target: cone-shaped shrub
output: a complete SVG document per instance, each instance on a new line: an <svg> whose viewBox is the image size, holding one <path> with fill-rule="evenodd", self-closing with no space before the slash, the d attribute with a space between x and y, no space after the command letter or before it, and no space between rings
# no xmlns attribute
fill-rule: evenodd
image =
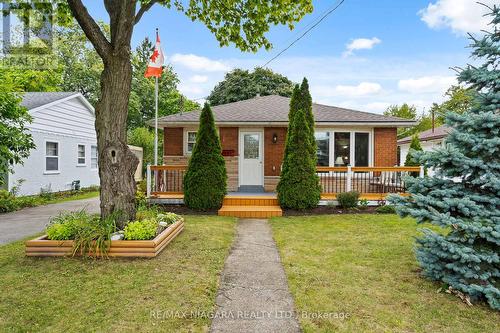
<svg viewBox="0 0 500 333"><path fill-rule="evenodd" d="M300 95L299 101L300 105L298 106L304 110L307 124L310 131L311 132L309 136L310 140L309 145L311 155L315 160L315 165L317 162L317 146L314 134L315 123L312 108L312 98L309 91L309 87L307 79L304 77L300 87Z"/></svg>
<svg viewBox="0 0 500 333"><path fill-rule="evenodd" d="M289 126L288 135L286 143L287 147L287 153L284 158L284 163L283 168L277 188L279 204L284 208L301 209L313 208L319 203L320 197L320 192L319 179L316 173L315 159L311 157L310 148L311 134L304 110L300 108L295 110L289 110L294 114L291 126Z"/></svg>
<svg viewBox="0 0 500 333"><path fill-rule="evenodd" d="M284 151L284 156L287 156L289 147L290 145L288 142L290 137L291 136L287 134L292 131L293 123L293 119L295 115L295 112L299 109L300 91L300 85L296 84L292 93L292 96L290 102L290 108L288 116L288 125ZM283 171L286 166L284 163L282 167Z"/></svg>
<svg viewBox="0 0 500 333"><path fill-rule="evenodd" d="M392 201L397 204L397 212L403 216L409 215L414 217L418 223L428 223L441 227L439 231L435 229L424 229L423 236L419 238L416 253L417 259L423 269L424 275L468 296L472 300L486 300L492 308L500 310L500 100L500 78L498 66L498 60L500 52L500 30L493 25L494 32L485 34L480 40L472 39L473 56L485 60L482 66L468 66L459 74L459 81L475 90L474 99L471 109L463 114L447 113L446 122L452 129L445 141L445 146L434 151L415 153L414 158L428 167L433 167L436 173L433 177L415 178L407 178L406 184L411 195L407 197L391 197ZM500 25L500 7L494 6L493 11L493 22Z"/></svg>
<svg viewBox="0 0 500 333"><path fill-rule="evenodd" d="M407 166L418 166L420 165L418 161L417 161L413 158L414 152L421 151L423 150L419 140L418 135L414 135L412 138L408 153L406 157L404 165Z"/></svg>
<svg viewBox="0 0 500 333"><path fill-rule="evenodd" d="M227 189L227 176L226 172L225 161L222 155L220 140L216 129L213 115L209 105L206 102L200 116L199 127L196 138L196 141L184 180L184 201L187 207L199 210L207 210L220 208Z"/></svg>
<svg viewBox="0 0 500 333"><path fill-rule="evenodd" d="M416 161L414 158L414 154L418 152L422 152L423 150L419 140L418 135L414 135L410 144L409 150L406 157L404 166L420 166L420 164L417 159ZM419 176L419 172L410 172L409 175L414 177L418 177ZM425 174L427 174L427 170L425 170Z"/></svg>

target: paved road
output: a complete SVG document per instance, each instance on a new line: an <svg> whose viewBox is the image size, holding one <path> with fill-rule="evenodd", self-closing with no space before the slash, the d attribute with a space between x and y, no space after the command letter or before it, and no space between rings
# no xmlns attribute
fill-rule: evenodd
<svg viewBox="0 0 500 333"><path fill-rule="evenodd" d="M88 212L95 213L99 212L99 197L72 201L23 209L19 211L4 214L0 214L0 245L9 243L38 233L43 231L50 217L57 215L62 211L73 211L85 208Z"/></svg>
<svg viewBox="0 0 500 333"><path fill-rule="evenodd" d="M293 299L289 291L286 276L267 220L245 219L239 219L236 239L230 254L226 261L216 301L218 307L216 315L211 326L211 332L300 332L300 328L295 316Z"/></svg>

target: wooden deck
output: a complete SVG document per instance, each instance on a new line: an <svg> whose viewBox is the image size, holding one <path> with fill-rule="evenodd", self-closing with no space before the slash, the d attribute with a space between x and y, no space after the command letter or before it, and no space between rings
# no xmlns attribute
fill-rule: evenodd
<svg viewBox="0 0 500 333"><path fill-rule="evenodd" d="M406 195L405 177L410 175L424 177L424 167L348 167L317 167L317 173L322 191L320 204L324 205L331 201L336 201L338 193L354 191L360 193L360 200L368 200L370 204L376 205L385 200L389 194L397 194ZM149 202L159 204L184 204L183 185L183 178L187 166L163 165L164 166L148 166L147 181L147 195ZM231 192L225 197L223 205L219 211L219 215L229 216L262 218L274 216L281 216L282 212L279 206L276 193L245 193Z"/></svg>

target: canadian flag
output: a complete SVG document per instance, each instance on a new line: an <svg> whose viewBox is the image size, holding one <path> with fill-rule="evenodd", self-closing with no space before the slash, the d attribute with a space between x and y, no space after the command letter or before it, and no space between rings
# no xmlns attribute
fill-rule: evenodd
<svg viewBox="0 0 500 333"><path fill-rule="evenodd" d="M160 38L158 32L156 34L156 42L153 54L151 56L144 76L146 77L150 77L152 76L156 77L160 77L162 73L162 68L164 61L164 54L160 44Z"/></svg>

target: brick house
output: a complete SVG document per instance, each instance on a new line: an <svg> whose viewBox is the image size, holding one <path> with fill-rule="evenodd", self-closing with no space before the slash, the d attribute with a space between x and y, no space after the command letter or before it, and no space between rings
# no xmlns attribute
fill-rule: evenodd
<svg viewBox="0 0 500 333"><path fill-rule="evenodd" d="M280 175L287 129L290 98L272 95L261 96L246 100L212 107L226 162L228 177L228 191L249 190L264 190L268 192L274 191ZM315 132L318 148L318 166L391 167L397 165L397 128L412 126L414 122L399 118L314 103L312 107L316 123ZM159 127L164 129L164 149L163 164L168 165L187 165L195 141L200 111L193 111L185 113L166 116L159 119Z"/></svg>

